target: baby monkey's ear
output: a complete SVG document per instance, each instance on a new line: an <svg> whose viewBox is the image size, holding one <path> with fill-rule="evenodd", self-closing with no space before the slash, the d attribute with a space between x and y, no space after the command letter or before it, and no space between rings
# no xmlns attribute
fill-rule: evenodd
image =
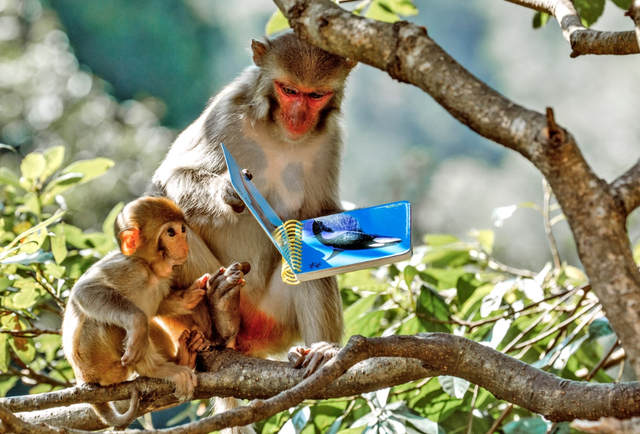
<svg viewBox="0 0 640 434"><path fill-rule="evenodd" d="M140 244L140 233L139 229L135 228L131 228L123 231L118 235L121 242L121 250L123 254L129 256L134 254L137 250Z"/></svg>

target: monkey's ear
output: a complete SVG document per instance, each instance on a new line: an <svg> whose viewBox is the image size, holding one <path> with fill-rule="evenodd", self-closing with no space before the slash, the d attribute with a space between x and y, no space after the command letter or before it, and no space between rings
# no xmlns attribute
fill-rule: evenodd
<svg viewBox="0 0 640 434"><path fill-rule="evenodd" d="M134 254L138 248L140 243L140 233L139 229L135 228L131 228L123 231L118 235L121 242L121 250L124 255L129 256Z"/></svg>
<svg viewBox="0 0 640 434"><path fill-rule="evenodd" d="M256 66L262 67L264 63L264 57L268 50L268 46L266 44L256 40L252 39L251 47L253 54L253 61Z"/></svg>

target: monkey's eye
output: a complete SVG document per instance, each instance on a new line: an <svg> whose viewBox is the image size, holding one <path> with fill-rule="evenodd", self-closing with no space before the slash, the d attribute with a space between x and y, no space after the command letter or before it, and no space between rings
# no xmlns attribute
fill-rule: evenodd
<svg viewBox="0 0 640 434"><path fill-rule="evenodd" d="M318 100L318 99L322 99L325 95L326 94L316 92L312 92L308 94L310 98Z"/></svg>
<svg viewBox="0 0 640 434"><path fill-rule="evenodd" d="M186 226L183 224L181 227L182 233L185 233L186 231Z"/></svg>
<svg viewBox="0 0 640 434"><path fill-rule="evenodd" d="M167 230L167 234L170 236L168 237L174 237L176 235L176 231L172 228L170 228Z"/></svg>
<svg viewBox="0 0 640 434"><path fill-rule="evenodd" d="M296 95L297 93L298 92L294 89L289 87L283 86L281 86L282 92L287 95Z"/></svg>

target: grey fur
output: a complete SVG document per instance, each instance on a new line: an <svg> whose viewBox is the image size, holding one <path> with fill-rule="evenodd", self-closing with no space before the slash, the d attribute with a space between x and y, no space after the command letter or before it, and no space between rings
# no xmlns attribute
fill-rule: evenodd
<svg viewBox="0 0 640 434"><path fill-rule="evenodd" d="M229 181L219 143L224 143L241 167L251 170L254 183L284 221L291 219L302 220L339 211L338 183L343 134L340 123L340 107L343 96L344 81L353 64L326 53L318 56L319 50L296 40L291 43L300 63L305 65L303 73L297 75L302 85L316 85L319 81L334 85L334 94L320 115L320 120L315 130L298 140L288 140L273 117L277 106L273 80L283 74L283 69L294 67L291 58L281 63L268 51L273 49L275 41L267 41L267 53L260 63L263 67L251 66L215 97L200 117L177 138L153 178L153 192L164 194L177 203L185 213L190 225L200 236L220 263L228 264L234 261L246 261L252 265L252 271L245 278L247 284L241 293L263 311L290 327L289 334L279 343L256 355L280 354L297 341L303 340L307 346L317 341L341 342L344 329L340 297L335 278L320 279L291 287L282 283L280 277L281 257L248 211L236 215L221 197ZM196 276L179 276L177 281L192 282ZM296 36L284 35L290 40Z"/></svg>

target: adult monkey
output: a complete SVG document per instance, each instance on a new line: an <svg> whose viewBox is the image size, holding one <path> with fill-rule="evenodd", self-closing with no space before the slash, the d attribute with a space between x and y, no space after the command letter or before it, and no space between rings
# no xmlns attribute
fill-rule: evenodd
<svg viewBox="0 0 640 434"><path fill-rule="evenodd" d="M346 77L356 63L316 48L302 41L292 32L265 42L252 41L254 66L247 68L237 79L218 94L200 117L177 138L153 178L154 189L175 201L185 213L189 223L221 263L228 263L232 260L248 261L253 266L239 297L240 328L236 338L236 347L245 354L261 357L282 353L301 340L311 349L296 347L288 355L295 365L306 367L306 376L338 352L334 344L340 343L344 328L340 296L335 278L318 279L292 287L283 283L279 272L281 257L252 216L243 211L244 205L231 186L219 144L224 142L240 166L252 172L254 183L283 220L293 219L302 220L339 211L338 181L343 132L339 124ZM187 275L180 279L187 282L198 276ZM191 249L190 254L197 255L197 250Z"/></svg>

